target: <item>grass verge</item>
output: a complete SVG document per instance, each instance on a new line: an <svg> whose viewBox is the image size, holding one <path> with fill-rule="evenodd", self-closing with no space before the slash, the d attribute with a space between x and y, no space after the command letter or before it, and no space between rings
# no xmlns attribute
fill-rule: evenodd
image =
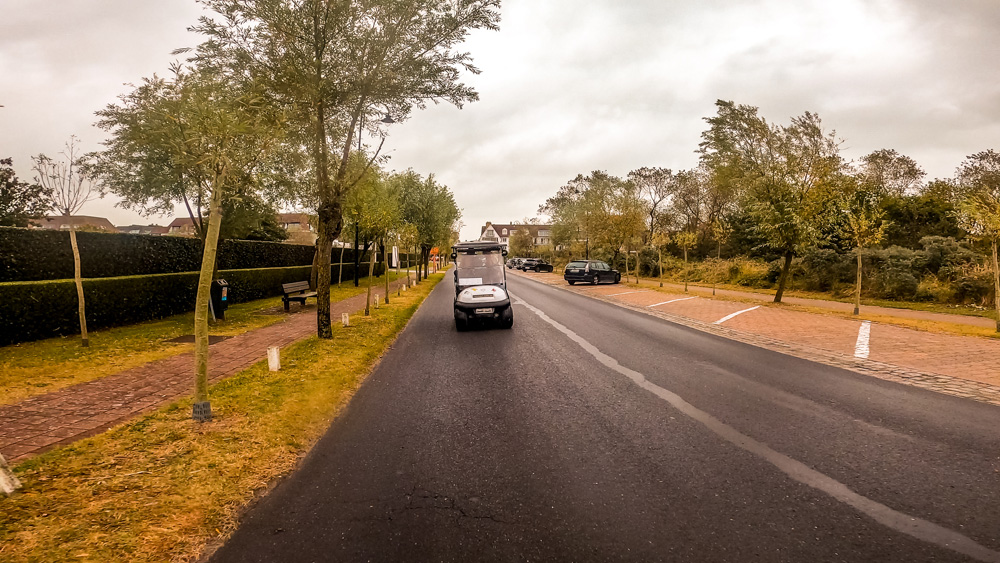
<svg viewBox="0 0 1000 563"><path fill-rule="evenodd" d="M99 561L104 562L193 561L209 541L226 535L235 529L240 511L278 477L289 472L341 410L442 276L438 273L367 317L357 315L348 329L335 324L333 340L311 338L284 349L281 372L269 372L264 361L212 387L210 394L215 420L201 425L190 420L191 400L180 401L100 435L32 458L14 467L25 488L9 498L0 498L0 560L7 562Z"/></svg>
<svg viewBox="0 0 1000 563"><path fill-rule="evenodd" d="M193 333L193 312L157 320L89 332L91 347L81 348L78 336L55 338L0 347L0 405L12 404L31 397L100 378L151 362L193 350L193 344L172 343L168 340ZM211 335L233 336L280 322L286 318L280 296L230 306L226 313L226 320L209 326ZM331 288L331 301L339 301L367 291L364 279L357 289L349 282ZM378 278L379 288L384 287L384 278ZM391 272L389 280L395 280L395 272ZM298 310L298 305L292 304L293 310Z"/></svg>

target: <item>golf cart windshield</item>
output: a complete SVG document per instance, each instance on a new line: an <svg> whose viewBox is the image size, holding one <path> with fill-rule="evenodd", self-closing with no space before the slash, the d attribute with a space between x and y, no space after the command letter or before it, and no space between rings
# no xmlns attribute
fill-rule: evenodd
<svg viewBox="0 0 1000 563"><path fill-rule="evenodd" d="M500 252L491 252L485 253L481 251L473 254L458 253L456 257L457 275L457 284L461 286L484 285L492 284L499 285L504 284L504 258Z"/></svg>

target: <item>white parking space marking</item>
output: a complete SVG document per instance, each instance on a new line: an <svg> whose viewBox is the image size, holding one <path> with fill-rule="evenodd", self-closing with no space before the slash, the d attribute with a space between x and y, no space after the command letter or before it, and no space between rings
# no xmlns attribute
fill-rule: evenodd
<svg viewBox="0 0 1000 563"><path fill-rule="evenodd" d="M640 291L630 291L613 294L608 295L605 297L610 297L623 295L639 293L646 292L642 290L638 290Z"/></svg>
<svg viewBox="0 0 1000 563"><path fill-rule="evenodd" d="M673 406L676 410L702 425L725 441L766 461L795 481L817 490L871 518L882 525L914 538L967 556L980 561L1000 563L1000 552L995 551L958 532L923 519L894 509L853 491L845 484L792 458L741 432L688 402L680 396L650 381L641 373L621 365L616 359L603 353L594 345L564 325L552 319L538 308L518 299L516 303L522 305L581 347L606 367L624 376L636 385Z"/></svg>
<svg viewBox="0 0 1000 563"><path fill-rule="evenodd" d="M655 307L676 302L689 300L694 299L698 296L691 296L693 297L680 298L666 301L646 306L649 307Z"/></svg>
<svg viewBox="0 0 1000 563"><path fill-rule="evenodd" d="M870 333L871 321L863 321L860 328L855 348L854 357L862 359L868 359L870 352L869 344L870 340Z"/></svg>
<svg viewBox="0 0 1000 563"><path fill-rule="evenodd" d="M757 306L750 308L733 313L724 317L713 323L717 325L725 322L739 315L759 308L761 306Z"/></svg>

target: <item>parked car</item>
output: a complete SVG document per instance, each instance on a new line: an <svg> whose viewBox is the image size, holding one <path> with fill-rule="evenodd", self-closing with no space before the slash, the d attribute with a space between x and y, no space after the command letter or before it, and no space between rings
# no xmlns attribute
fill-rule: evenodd
<svg viewBox="0 0 1000 563"><path fill-rule="evenodd" d="M520 267L521 271L549 272L553 272L553 265L542 259L530 258L524 261Z"/></svg>
<svg viewBox="0 0 1000 563"><path fill-rule="evenodd" d="M611 268L607 263L597 260L577 260L569 263L564 272L564 278L571 286L578 282L585 282L594 284L605 283L619 283L621 279L621 275L618 271Z"/></svg>

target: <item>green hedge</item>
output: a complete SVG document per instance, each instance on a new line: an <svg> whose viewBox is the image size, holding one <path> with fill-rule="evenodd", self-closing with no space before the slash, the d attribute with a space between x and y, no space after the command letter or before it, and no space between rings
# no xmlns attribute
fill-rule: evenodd
<svg viewBox="0 0 1000 563"><path fill-rule="evenodd" d="M130 324L193 311L198 278L198 272L90 279L83 280L88 328L93 329ZM79 334L79 326L76 290L72 280L0 283L0 346L57 336ZM281 284L309 279L311 265L279 268L226 270L218 272L230 285L229 299L234 303L281 295ZM353 277L353 265L344 265L344 281ZM333 280L337 279L337 266L332 267ZM381 274L381 266L376 264L376 272ZM361 274L367 277L367 268L363 268Z"/></svg>
<svg viewBox="0 0 1000 563"><path fill-rule="evenodd" d="M78 232L77 237L81 255L82 278L101 278L187 272L200 270L202 252L200 240L193 238L114 233ZM52 280L73 278L73 257L68 232L47 230L0 227L0 282ZM225 240L219 248L219 269L250 269L312 265L314 246L255 241ZM352 262L354 258L353 250L347 249L344 254L344 262ZM334 249L333 262L340 259L340 249Z"/></svg>

